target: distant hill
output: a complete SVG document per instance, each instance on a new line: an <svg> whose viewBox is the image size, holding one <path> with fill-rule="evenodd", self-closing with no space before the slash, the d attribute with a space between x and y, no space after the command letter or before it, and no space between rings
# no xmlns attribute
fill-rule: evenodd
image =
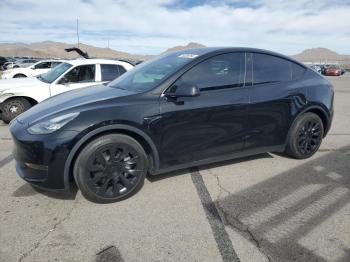
<svg viewBox="0 0 350 262"><path fill-rule="evenodd" d="M24 56L42 58L55 58L72 59L78 57L77 53L73 52L68 53L64 50L65 48L77 46L77 44L70 44L58 42L48 41L39 42L28 44L23 44L19 43L13 44L0 44L0 56ZM125 52L118 51L108 48L101 48L81 43L79 46L83 51L87 51L90 57L113 58L127 59L136 60L144 60L149 58L153 56L132 54Z"/></svg>
<svg viewBox="0 0 350 262"><path fill-rule="evenodd" d="M343 62L350 63L350 55L342 55L335 52L329 49L325 48L310 48L312 49L307 49L300 53L292 56L294 58L300 61L305 62L337 62L341 63Z"/></svg>
<svg viewBox="0 0 350 262"><path fill-rule="evenodd" d="M192 42L188 43L187 45L183 46L181 45L173 47L168 49L164 52L162 54L171 52L176 51L191 49L196 48L206 47L207 46L198 43Z"/></svg>
<svg viewBox="0 0 350 262"><path fill-rule="evenodd" d="M73 59L79 56L74 52L69 53L65 52L65 48L77 46L77 44L71 44L49 41L45 41L43 42L39 42L28 44L18 43L10 44L0 44L0 56L24 56L42 58L54 58ZM350 55L343 55L326 48L313 48L311 49L307 49L300 53L292 56L294 58L302 62L338 62L350 65ZM78 46L84 51L87 51L90 57L113 58L136 60L146 60L155 56L153 55L144 55L132 54L107 48L96 47L82 43ZM205 47L205 45L199 43L191 42L186 45L180 45L172 47L163 52L162 54L182 50Z"/></svg>

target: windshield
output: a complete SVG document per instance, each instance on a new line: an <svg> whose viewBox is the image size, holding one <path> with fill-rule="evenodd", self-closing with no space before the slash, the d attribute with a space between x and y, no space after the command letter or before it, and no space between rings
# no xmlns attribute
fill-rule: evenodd
<svg viewBox="0 0 350 262"><path fill-rule="evenodd" d="M49 71L48 72L37 77L40 80L47 83L51 83L54 81L66 71L70 68L72 67L72 65L68 63L62 63L60 64Z"/></svg>
<svg viewBox="0 0 350 262"><path fill-rule="evenodd" d="M173 53L169 55L164 56L142 63L113 81L108 86L127 90L135 92L142 92L147 91L152 89L183 66L191 61L199 55L197 51L195 54L192 50L188 52L185 51Z"/></svg>

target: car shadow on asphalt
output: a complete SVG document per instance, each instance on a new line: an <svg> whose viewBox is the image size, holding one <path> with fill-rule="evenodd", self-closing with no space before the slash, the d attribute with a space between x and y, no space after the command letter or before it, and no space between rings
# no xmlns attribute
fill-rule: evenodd
<svg viewBox="0 0 350 262"><path fill-rule="evenodd" d="M349 261L350 257L348 238L343 236L349 234L349 227L344 216L336 219L334 215L345 207L349 209L350 199L350 145L335 151L331 151L306 163L270 178L234 194L230 194L215 202L227 226L239 231L250 240L256 243L259 249L273 261L333 261L342 262ZM335 222L340 222L333 227L328 224Z"/></svg>
<svg viewBox="0 0 350 262"><path fill-rule="evenodd" d="M198 169L203 169L203 167L210 169L211 168L215 168L223 166L232 165L236 163L251 161L264 158L274 158L268 153L264 153L256 155L255 155L242 158L238 158L224 161L217 162L210 164L208 164L197 166ZM180 176L185 175L191 175L191 173L190 168L187 168L179 170L156 175L147 175L147 180L152 183L155 182L172 177Z"/></svg>
<svg viewBox="0 0 350 262"><path fill-rule="evenodd" d="M76 185L73 184L70 189L69 192L64 192L46 191L39 188L33 186L28 183L25 183L13 192L12 196L17 197L25 197L32 196L37 194L41 194L47 196L47 197L56 199L61 200L75 200L77 193L78 189L77 189Z"/></svg>

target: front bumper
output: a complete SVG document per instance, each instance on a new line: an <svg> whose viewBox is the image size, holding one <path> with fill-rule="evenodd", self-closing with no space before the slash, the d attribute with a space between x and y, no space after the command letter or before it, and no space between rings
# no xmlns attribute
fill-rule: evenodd
<svg viewBox="0 0 350 262"><path fill-rule="evenodd" d="M69 181L66 181L64 174L65 163L71 148L74 144L74 138L77 136L78 132L74 131L58 131L48 135L32 135L27 132L27 126L15 120L10 124L10 129L14 144L13 153L16 163L16 169L19 176L26 181L41 188L52 190L69 190Z"/></svg>

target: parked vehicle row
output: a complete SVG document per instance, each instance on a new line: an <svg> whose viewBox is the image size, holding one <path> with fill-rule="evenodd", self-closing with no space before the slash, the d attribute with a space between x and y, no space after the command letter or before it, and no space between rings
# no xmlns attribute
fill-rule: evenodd
<svg viewBox="0 0 350 262"><path fill-rule="evenodd" d="M264 50L244 48L201 48L166 54L141 64L106 85L100 84L116 78L114 67L120 74L133 67L125 63L85 59L83 63L71 61L62 63L47 73L37 78L13 79L22 86L7 91L5 83L1 96L8 121L11 117L11 112L31 106L30 101L35 98L37 102L52 96L17 117L9 124L14 143L13 155L16 161L16 170L22 178L35 186L52 190L69 190L71 183L76 183L84 196L91 201L106 203L122 200L134 194L142 187L146 174L152 175L198 165L266 152L284 152L295 158L302 159L310 157L318 150L332 123L334 90L328 80L302 64L288 57ZM64 92L92 83L101 85Z"/></svg>
<svg viewBox="0 0 350 262"><path fill-rule="evenodd" d="M14 68L27 67L28 67L42 59L24 58L9 58L1 57L0 60L0 69L2 70L6 70Z"/></svg>
<svg viewBox="0 0 350 262"><path fill-rule="evenodd" d="M317 64L310 65L310 69L311 67L312 69L320 74L327 76L340 76L346 73L346 70L338 65L331 64L317 65L319 64Z"/></svg>
<svg viewBox="0 0 350 262"><path fill-rule="evenodd" d="M37 76L39 75L47 72L56 66L63 62L63 60L45 60L37 62L35 64L25 67L18 67L4 71L1 76L2 79L16 78L31 77Z"/></svg>

